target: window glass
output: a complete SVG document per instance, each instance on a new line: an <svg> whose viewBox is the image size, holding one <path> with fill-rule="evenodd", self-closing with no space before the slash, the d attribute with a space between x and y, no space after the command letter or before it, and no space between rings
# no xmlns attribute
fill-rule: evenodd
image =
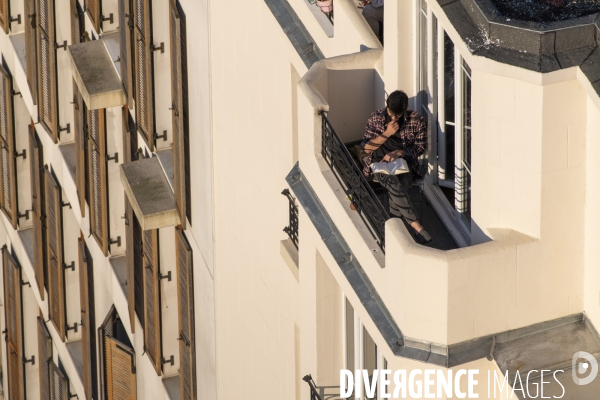
<svg viewBox="0 0 600 400"><path fill-rule="evenodd" d="M355 368L354 343L355 343L354 336L354 309L346 297L346 299L346 350L346 368L352 372Z"/></svg>
<svg viewBox="0 0 600 400"><path fill-rule="evenodd" d="M364 362L363 369L368 371L369 382L372 382L372 377L375 369L377 369L377 346L364 326L363 327L363 336ZM376 395L372 398L376 399L378 397Z"/></svg>
<svg viewBox="0 0 600 400"><path fill-rule="evenodd" d="M463 79L463 107L463 127L462 140L463 140L461 173L462 177L462 206L461 215L466 226L470 232L471 220L471 136L472 138L471 129L471 69L463 59L462 69Z"/></svg>
<svg viewBox="0 0 600 400"><path fill-rule="evenodd" d="M454 45L449 36L444 31L444 78L445 96L444 100L445 120L445 137L446 151L445 180L454 180L455 136L455 92Z"/></svg>
<svg viewBox="0 0 600 400"><path fill-rule="evenodd" d="M421 5L420 14L420 85L419 100L421 108L419 111L422 115L426 115L428 104L429 95L430 91L428 87L428 40L427 29L428 25L427 4L425 0L420 0Z"/></svg>

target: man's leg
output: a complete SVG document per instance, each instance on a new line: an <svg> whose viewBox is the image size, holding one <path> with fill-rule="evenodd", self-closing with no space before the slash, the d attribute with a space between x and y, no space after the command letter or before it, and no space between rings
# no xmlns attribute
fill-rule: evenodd
<svg viewBox="0 0 600 400"><path fill-rule="evenodd" d="M410 224L418 221L408 194L408 190L412 182L412 174L411 172L399 175L395 175L377 174L377 178L382 186L387 190L389 197L390 214L395 217L403 218Z"/></svg>
<svg viewBox="0 0 600 400"><path fill-rule="evenodd" d="M380 22L383 23L384 15L384 7L376 8L369 4L364 7L362 13L365 19L377 37L379 37L380 29Z"/></svg>

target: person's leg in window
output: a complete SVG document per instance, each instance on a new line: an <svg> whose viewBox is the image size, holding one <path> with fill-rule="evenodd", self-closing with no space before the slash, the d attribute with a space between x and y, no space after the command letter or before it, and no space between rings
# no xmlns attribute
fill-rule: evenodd
<svg viewBox="0 0 600 400"><path fill-rule="evenodd" d="M383 24L384 14L384 7L375 7L371 4L367 4L363 9L362 13L365 19L377 37L381 40L380 33L380 24Z"/></svg>

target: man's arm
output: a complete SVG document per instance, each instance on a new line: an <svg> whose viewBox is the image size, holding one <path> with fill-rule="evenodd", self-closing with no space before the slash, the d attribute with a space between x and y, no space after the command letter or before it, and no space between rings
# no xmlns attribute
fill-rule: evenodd
<svg viewBox="0 0 600 400"><path fill-rule="evenodd" d="M417 132L413 144L404 148L405 154L410 157L417 158L425 152L427 148L427 124L422 116L418 122L417 128Z"/></svg>
<svg viewBox="0 0 600 400"><path fill-rule="evenodd" d="M366 153L369 154L377 149L387 141L390 137L396 133L399 128L397 121L392 121L388 124L386 129L382 134L378 134L372 122L372 118L370 118L367 124L367 128L362 142L362 146Z"/></svg>

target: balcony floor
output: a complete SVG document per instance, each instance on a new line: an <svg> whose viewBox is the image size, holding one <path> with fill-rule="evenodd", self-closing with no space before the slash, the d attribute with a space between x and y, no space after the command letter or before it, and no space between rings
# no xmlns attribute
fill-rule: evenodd
<svg viewBox="0 0 600 400"><path fill-rule="evenodd" d="M414 186L409 189L409 195L416 213L425 229L431 233L434 237L432 241L423 246L443 250L449 250L459 248L447 229L427 199L424 193L421 192L419 187ZM383 206L389 210L389 204L387 192L382 186L374 184L374 189ZM406 227L414 239L414 230L404 221Z"/></svg>

